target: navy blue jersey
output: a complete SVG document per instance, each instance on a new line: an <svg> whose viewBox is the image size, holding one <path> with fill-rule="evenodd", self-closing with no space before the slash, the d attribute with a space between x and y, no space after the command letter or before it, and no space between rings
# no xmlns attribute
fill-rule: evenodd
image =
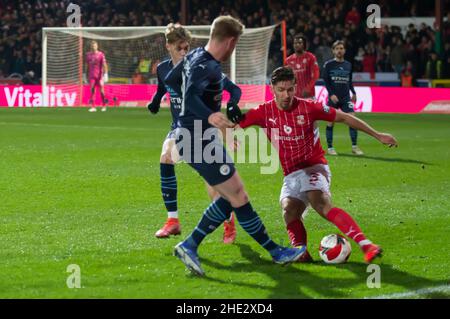
<svg viewBox="0 0 450 319"><path fill-rule="evenodd" d="M190 129L194 129L194 120L202 120L202 130L212 127L208 122L208 118L212 113L220 111L222 99L223 89L227 90L230 94L230 102L238 103L241 95L241 90L222 73L220 62L214 59L214 57L202 47L195 49L185 56L184 60L174 67L165 79L166 83L174 89L183 95L182 110L179 116L179 126Z"/></svg>
<svg viewBox="0 0 450 319"><path fill-rule="evenodd" d="M340 101L350 100L350 91L354 94L356 94L352 83L352 67L351 63L347 61L339 62L333 59L325 62L323 70L323 76L329 96L336 95Z"/></svg>
<svg viewBox="0 0 450 319"><path fill-rule="evenodd" d="M172 116L172 120L171 129L176 129L180 111L181 112L182 99L181 94L166 84L164 80L167 75L173 67L172 59L167 59L162 62L157 66L157 70L158 88L153 100L160 102L164 95L168 92L170 96L170 108Z"/></svg>

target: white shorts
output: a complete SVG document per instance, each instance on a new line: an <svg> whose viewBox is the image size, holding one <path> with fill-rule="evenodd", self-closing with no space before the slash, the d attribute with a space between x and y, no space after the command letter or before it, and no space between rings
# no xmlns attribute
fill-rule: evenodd
<svg viewBox="0 0 450 319"><path fill-rule="evenodd" d="M319 190L331 196L330 190L331 180L331 172L328 165L322 164L316 164L316 165L295 171L284 177L283 184L280 196L280 203L285 198L289 197L299 199L305 204L306 208L302 215L303 218L307 211L309 207L309 203L306 192L314 190Z"/></svg>

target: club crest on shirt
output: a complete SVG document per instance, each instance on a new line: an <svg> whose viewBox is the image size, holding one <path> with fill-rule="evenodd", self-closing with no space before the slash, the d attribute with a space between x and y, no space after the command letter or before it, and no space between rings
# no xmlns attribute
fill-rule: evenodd
<svg viewBox="0 0 450 319"><path fill-rule="evenodd" d="M300 64L296 64L296 68L299 69L301 68L301 65Z"/></svg>
<svg viewBox="0 0 450 319"><path fill-rule="evenodd" d="M292 130L292 128L290 126L286 125L284 125L283 128L284 128L284 132L287 134L291 134Z"/></svg>
<svg viewBox="0 0 450 319"><path fill-rule="evenodd" d="M305 124L305 122L304 115L300 115L298 116L297 117L297 124L301 125Z"/></svg>
<svg viewBox="0 0 450 319"><path fill-rule="evenodd" d="M229 165L225 164L219 167L221 168L219 169L221 174L225 176L229 174L231 170Z"/></svg>

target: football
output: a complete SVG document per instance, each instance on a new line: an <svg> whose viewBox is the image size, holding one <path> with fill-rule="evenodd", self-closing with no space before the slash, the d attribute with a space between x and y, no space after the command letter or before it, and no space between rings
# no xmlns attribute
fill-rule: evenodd
<svg viewBox="0 0 450 319"><path fill-rule="evenodd" d="M346 238L341 235L337 234L332 234L324 237L321 241L319 250L319 254L322 260L326 263L332 264L336 264L345 263L348 259L351 253L351 246L349 242Z"/></svg>

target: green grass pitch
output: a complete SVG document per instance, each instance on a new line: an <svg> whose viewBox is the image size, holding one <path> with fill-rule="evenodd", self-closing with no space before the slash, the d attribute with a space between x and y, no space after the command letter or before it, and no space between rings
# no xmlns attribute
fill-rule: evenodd
<svg viewBox="0 0 450 319"><path fill-rule="evenodd" d="M348 263L335 266L322 263L318 255L318 246L322 236L339 231L312 211L307 217L308 245L316 262L312 264L296 264L284 267L272 263L268 254L239 227L237 241L232 245L222 245L222 228L206 238L199 251L207 277L201 278L190 275L181 262L172 255L173 247L193 229L209 202L202 179L186 163L176 166L179 189L179 207L183 236L162 240L155 239L154 234L166 218L159 185L159 153L170 124L170 113L165 109L154 117L145 109L111 109L107 112L88 113L86 109L16 109L0 108L0 298L361 298L404 293L411 297L449 297L450 162L450 115L409 115L363 114L359 115L379 130L393 133L399 140L399 149L389 149L361 132L358 145L367 153L364 157L351 156L348 128L339 124L335 128L335 146L340 155L329 159L333 175L332 192L335 205L349 211L370 239L382 246L385 252L381 262L381 288L368 288L366 283L369 273L357 246L352 242L353 251ZM281 216L278 200L282 179L281 169L275 175L259 175L260 164L238 164L237 168L244 181L252 203L275 241L287 245L288 239ZM66 282L70 263L79 265L81 273L81 289L68 289ZM413 295L413 290L443 286L431 294ZM323 144L324 138L325 123L320 124Z"/></svg>

